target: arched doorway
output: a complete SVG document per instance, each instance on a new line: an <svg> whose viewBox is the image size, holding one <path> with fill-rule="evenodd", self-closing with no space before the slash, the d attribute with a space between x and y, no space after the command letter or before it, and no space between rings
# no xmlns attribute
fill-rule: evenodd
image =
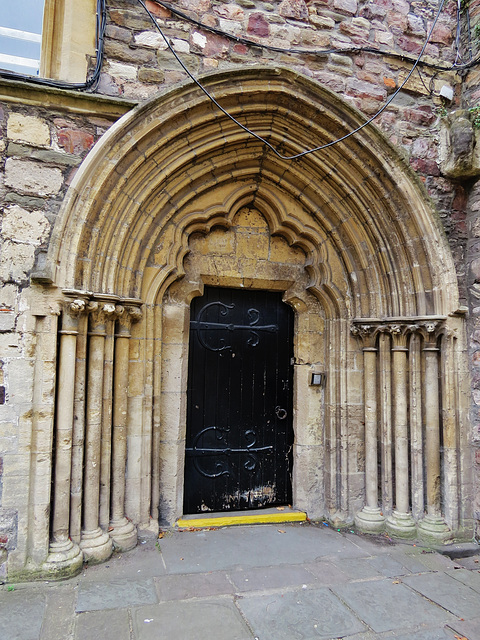
<svg viewBox="0 0 480 640"><path fill-rule="evenodd" d="M193 85L185 85L137 109L114 125L91 153L74 180L58 222L42 280L54 282L63 293L55 298L63 304L59 347L77 352L76 377L56 403L77 402L75 426L57 421L57 429L79 445L70 466L66 461L72 452L57 451L55 495L69 498L52 506L54 514L50 551L52 561L67 557L78 542L85 556L99 560L109 554L112 542L122 549L135 544L135 527L159 521L170 525L183 514L186 432L190 304L209 287L275 292L294 310L292 496L294 506L306 510L311 518L327 518L340 524L355 521L365 531L378 531L387 526L393 534L411 536L420 531L440 539L471 526L470 482L465 457L466 442L463 364L464 335L454 267L448 245L422 188L384 137L372 125L326 151L293 162L279 159L214 110L205 96ZM275 69L249 69L210 76L204 80L225 108L279 147L290 153L329 141L362 124L361 115L322 87L291 72ZM324 385L311 385L313 372L324 373ZM86 404L76 394L77 385L87 385ZM85 473L74 464L76 454L85 456Z"/></svg>

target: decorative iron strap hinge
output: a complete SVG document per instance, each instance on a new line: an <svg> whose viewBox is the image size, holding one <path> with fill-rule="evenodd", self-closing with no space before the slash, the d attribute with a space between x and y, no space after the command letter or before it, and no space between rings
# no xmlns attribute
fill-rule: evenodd
<svg viewBox="0 0 480 640"><path fill-rule="evenodd" d="M267 325L257 325L261 313L256 309L250 308L247 313L251 323L247 324L221 323L202 320L208 309L216 306L220 306L220 315L227 316L229 310L233 309L235 305L229 305L219 302L213 302L204 306L198 313L198 319L190 321L190 328L197 332L198 339L204 348L213 351L220 351L231 348L231 345L227 344L224 338L220 338L217 345L213 346L207 343L202 333L206 331L227 331L232 332L237 330L244 331L249 331L251 335L247 340L247 344L253 347L258 345L260 338L257 332L264 331L272 333L278 331L278 325L273 324Z"/></svg>
<svg viewBox="0 0 480 640"><path fill-rule="evenodd" d="M244 435L247 445L245 448L233 448L226 446L216 448L214 447L198 447L199 439L208 432L213 432L219 443L227 444L227 435L230 431L230 427L220 428L215 426L211 426L204 429L197 434L193 442L193 446L185 449L186 455L193 458L194 466L201 475L208 478L214 478L225 475L231 475L231 471L228 459L232 454L247 454L247 459L243 465L246 470L250 471L254 471L259 461L257 454L262 453L270 454L273 450L273 445L260 447L255 447L256 441L256 434L254 430L250 429L245 431ZM202 458L206 456L225 456L222 460L215 463L215 470L210 472L201 466L198 458Z"/></svg>

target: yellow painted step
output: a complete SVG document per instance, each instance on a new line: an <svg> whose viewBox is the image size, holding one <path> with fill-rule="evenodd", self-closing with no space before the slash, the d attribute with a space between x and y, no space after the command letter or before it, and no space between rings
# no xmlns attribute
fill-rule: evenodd
<svg viewBox="0 0 480 640"><path fill-rule="evenodd" d="M307 517L305 512L298 511L285 507L283 510L273 509L225 513L219 513L206 515L200 514L184 516L176 522L176 526L181 529L186 528L206 528L239 525L278 523L299 522L306 521Z"/></svg>

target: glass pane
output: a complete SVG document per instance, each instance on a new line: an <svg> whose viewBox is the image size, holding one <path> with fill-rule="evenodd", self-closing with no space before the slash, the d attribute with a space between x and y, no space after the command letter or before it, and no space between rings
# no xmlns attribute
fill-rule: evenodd
<svg viewBox="0 0 480 640"><path fill-rule="evenodd" d="M0 26L8 27L24 31L28 31L37 34L41 34L42 28L44 4L44 0L14 0L16 1L2 3L2 9L0 13Z"/></svg>
<svg viewBox="0 0 480 640"><path fill-rule="evenodd" d="M16 0L6 3L0 14L0 68L30 75L38 75L41 46L41 37L43 20L44 0Z"/></svg>

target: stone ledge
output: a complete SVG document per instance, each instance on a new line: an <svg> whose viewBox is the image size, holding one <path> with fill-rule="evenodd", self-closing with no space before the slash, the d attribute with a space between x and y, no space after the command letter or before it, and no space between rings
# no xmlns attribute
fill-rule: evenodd
<svg viewBox="0 0 480 640"><path fill-rule="evenodd" d="M119 98L106 97L101 95L73 90L40 85L17 80L9 80L0 78L0 101L33 106L79 114L93 115L116 120L135 107L138 102Z"/></svg>

